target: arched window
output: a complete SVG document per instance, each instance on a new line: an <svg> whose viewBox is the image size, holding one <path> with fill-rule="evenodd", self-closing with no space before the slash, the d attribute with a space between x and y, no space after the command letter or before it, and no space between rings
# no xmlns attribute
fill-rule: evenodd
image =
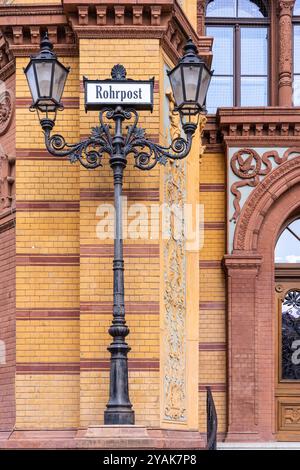
<svg viewBox="0 0 300 470"><path fill-rule="evenodd" d="M300 59L299 55L300 37L300 0L298 0L295 2L293 14L294 15L293 20L294 35L293 48L293 60L294 68L293 73L294 71L293 90L293 103L296 107L300 105Z"/></svg>
<svg viewBox="0 0 300 470"><path fill-rule="evenodd" d="M268 31L269 25L268 2L261 0L208 0L206 11L206 35L214 37L213 52L213 62L214 76L211 83L207 99L207 108L209 113L214 113L218 107L231 106L268 106Z"/></svg>
<svg viewBox="0 0 300 470"><path fill-rule="evenodd" d="M290 263L300 263L300 219L297 219L292 222L288 224L281 234L277 242L275 252L275 262L283 264Z"/></svg>

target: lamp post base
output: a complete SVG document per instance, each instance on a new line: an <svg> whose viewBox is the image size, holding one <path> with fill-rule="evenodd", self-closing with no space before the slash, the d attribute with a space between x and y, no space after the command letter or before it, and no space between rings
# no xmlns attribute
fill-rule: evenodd
<svg viewBox="0 0 300 470"><path fill-rule="evenodd" d="M104 415L104 424L107 425L134 425L135 423L135 414L133 410L105 410Z"/></svg>

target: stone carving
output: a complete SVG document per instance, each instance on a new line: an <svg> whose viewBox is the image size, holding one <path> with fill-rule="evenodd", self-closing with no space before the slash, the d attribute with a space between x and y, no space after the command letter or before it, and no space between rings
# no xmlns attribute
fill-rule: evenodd
<svg viewBox="0 0 300 470"><path fill-rule="evenodd" d="M299 425L300 423L300 407L290 407L286 406L285 408L284 406L284 413L283 420L285 425Z"/></svg>
<svg viewBox="0 0 300 470"><path fill-rule="evenodd" d="M199 123L200 141L199 151L200 161L201 164L202 155L203 156L206 149L206 145L203 145L203 132L207 122L207 117L204 115L200 115L199 118Z"/></svg>
<svg viewBox="0 0 300 470"><path fill-rule="evenodd" d="M181 129L180 116L179 112L175 111L175 102L173 94L170 88L166 91L166 95L169 101L169 112L170 130L170 134L171 140L173 140L180 137L181 133Z"/></svg>
<svg viewBox="0 0 300 470"><path fill-rule="evenodd" d="M15 179L14 175L15 165L15 157L8 157L5 153L1 152L0 155L0 211L10 208L15 204L13 204L14 198L14 189Z"/></svg>
<svg viewBox="0 0 300 470"><path fill-rule="evenodd" d="M287 161L291 157L300 154L300 147L298 148L291 148L285 151L281 158L276 150L268 151L264 153L261 157L256 150L247 148L241 149L234 154L231 159L231 168L234 174L239 177L242 181L234 182L231 187L231 192L234 196L234 200L233 203L235 211L230 221L236 222L241 212L240 202L241 198L241 188L246 186L255 187L261 182L262 178L269 174L273 170L271 159L273 159L276 165L280 165Z"/></svg>
<svg viewBox="0 0 300 470"><path fill-rule="evenodd" d="M11 120L13 113L13 100L10 91L7 90L1 93L0 94L0 135L4 134L7 130L11 122Z"/></svg>
<svg viewBox="0 0 300 470"><path fill-rule="evenodd" d="M279 105L284 106L291 106L292 90L292 32L293 28L292 23L292 12L295 0L287 0L283 1L279 1Z"/></svg>
<svg viewBox="0 0 300 470"><path fill-rule="evenodd" d="M289 179L296 178L292 173L296 171L299 172L300 160L300 156L299 156L285 162L285 163L268 174L263 181L257 186L249 197L243 209L236 229L234 241L234 250L243 250L252 251L254 248L252 239L250 238L246 240L246 235L248 232L251 219L256 215L257 217L262 213L256 208L261 202L263 198L268 198L270 201L270 195L273 194L272 198L275 199L278 192L282 191L282 187L286 187L286 183ZM257 220L256 232L259 229L259 224Z"/></svg>
<svg viewBox="0 0 300 470"><path fill-rule="evenodd" d="M184 224L183 215L178 221L178 215L183 213L183 207L185 200L185 188L186 182L185 163L180 161L169 162L165 169L165 194L164 201L170 209L170 217L169 238L164 243L164 329L165 333L164 342L164 402L163 407L164 419L169 421L182 422L186 421L186 319L186 290ZM170 133L172 140L180 135L180 120L179 113L174 112L174 100L172 94L169 90L167 94L170 104ZM178 214L173 212L171 207L178 207Z"/></svg>

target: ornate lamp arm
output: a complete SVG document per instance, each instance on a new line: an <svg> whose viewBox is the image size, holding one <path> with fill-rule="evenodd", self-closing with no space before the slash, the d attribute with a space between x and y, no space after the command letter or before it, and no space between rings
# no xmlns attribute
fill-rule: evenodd
<svg viewBox="0 0 300 470"><path fill-rule="evenodd" d="M59 134L55 134L51 136L51 131L54 126L54 121L47 119L41 120L41 125L44 132L45 140L45 146L50 154L56 157L69 157L71 164L78 160L86 169L93 169L102 166L102 158L104 153L109 153L110 148L104 137L103 138L95 137L93 134L88 138L76 144L68 144L63 136Z"/></svg>
<svg viewBox="0 0 300 470"><path fill-rule="evenodd" d="M188 155L191 149L193 137L197 127L197 125L192 123L184 125L184 131L187 137L186 139L179 137L173 140L170 146L166 147L156 144L145 138L134 137L131 142L131 148L127 153L133 153L135 160L135 166L142 170L151 170L158 163L165 165L168 160L182 160Z"/></svg>
<svg viewBox="0 0 300 470"><path fill-rule="evenodd" d="M108 154L110 158L115 154L114 141L110 131L111 127L104 122L104 116L109 120L116 120L118 115L123 120L128 120L133 119L133 124L127 126L127 133L121 146L121 151L125 160L128 155L133 154L135 161L135 166L142 170L150 170L158 163L165 165L168 160L180 160L184 158L190 153L193 137L198 125L191 122L182 126L187 138L179 137L173 140L170 146L162 146L147 139L145 134L145 130L137 126L138 122L138 114L136 110L132 109L125 109L118 107L117 109L105 108L99 114L100 126L93 128L91 135L87 139L75 144L68 144L63 136L59 134L50 135L54 125L54 121L47 119L42 119L41 124L45 137L45 144L47 149L50 154L56 157L68 157L72 163L79 161L86 169L92 169L102 166L102 159L104 154Z"/></svg>

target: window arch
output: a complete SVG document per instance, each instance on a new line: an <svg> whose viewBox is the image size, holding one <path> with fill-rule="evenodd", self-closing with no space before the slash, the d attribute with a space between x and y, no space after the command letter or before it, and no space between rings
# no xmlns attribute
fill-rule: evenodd
<svg viewBox="0 0 300 470"><path fill-rule="evenodd" d="M213 64L214 74L208 94L207 101L207 108L209 113L214 113L218 107L235 106L268 106L268 45L269 25L268 2L264 0L208 0L206 8L206 35L214 37L213 50Z"/></svg>
<svg viewBox="0 0 300 470"><path fill-rule="evenodd" d="M206 16L219 17L253 18L257 18L268 17L268 9L267 2L260 0L207 0L207 9Z"/></svg>
<svg viewBox="0 0 300 470"><path fill-rule="evenodd" d="M275 250L275 262L280 264L293 263L300 263L300 218L296 218L289 222L285 227L281 233L278 239Z"/></svg>

